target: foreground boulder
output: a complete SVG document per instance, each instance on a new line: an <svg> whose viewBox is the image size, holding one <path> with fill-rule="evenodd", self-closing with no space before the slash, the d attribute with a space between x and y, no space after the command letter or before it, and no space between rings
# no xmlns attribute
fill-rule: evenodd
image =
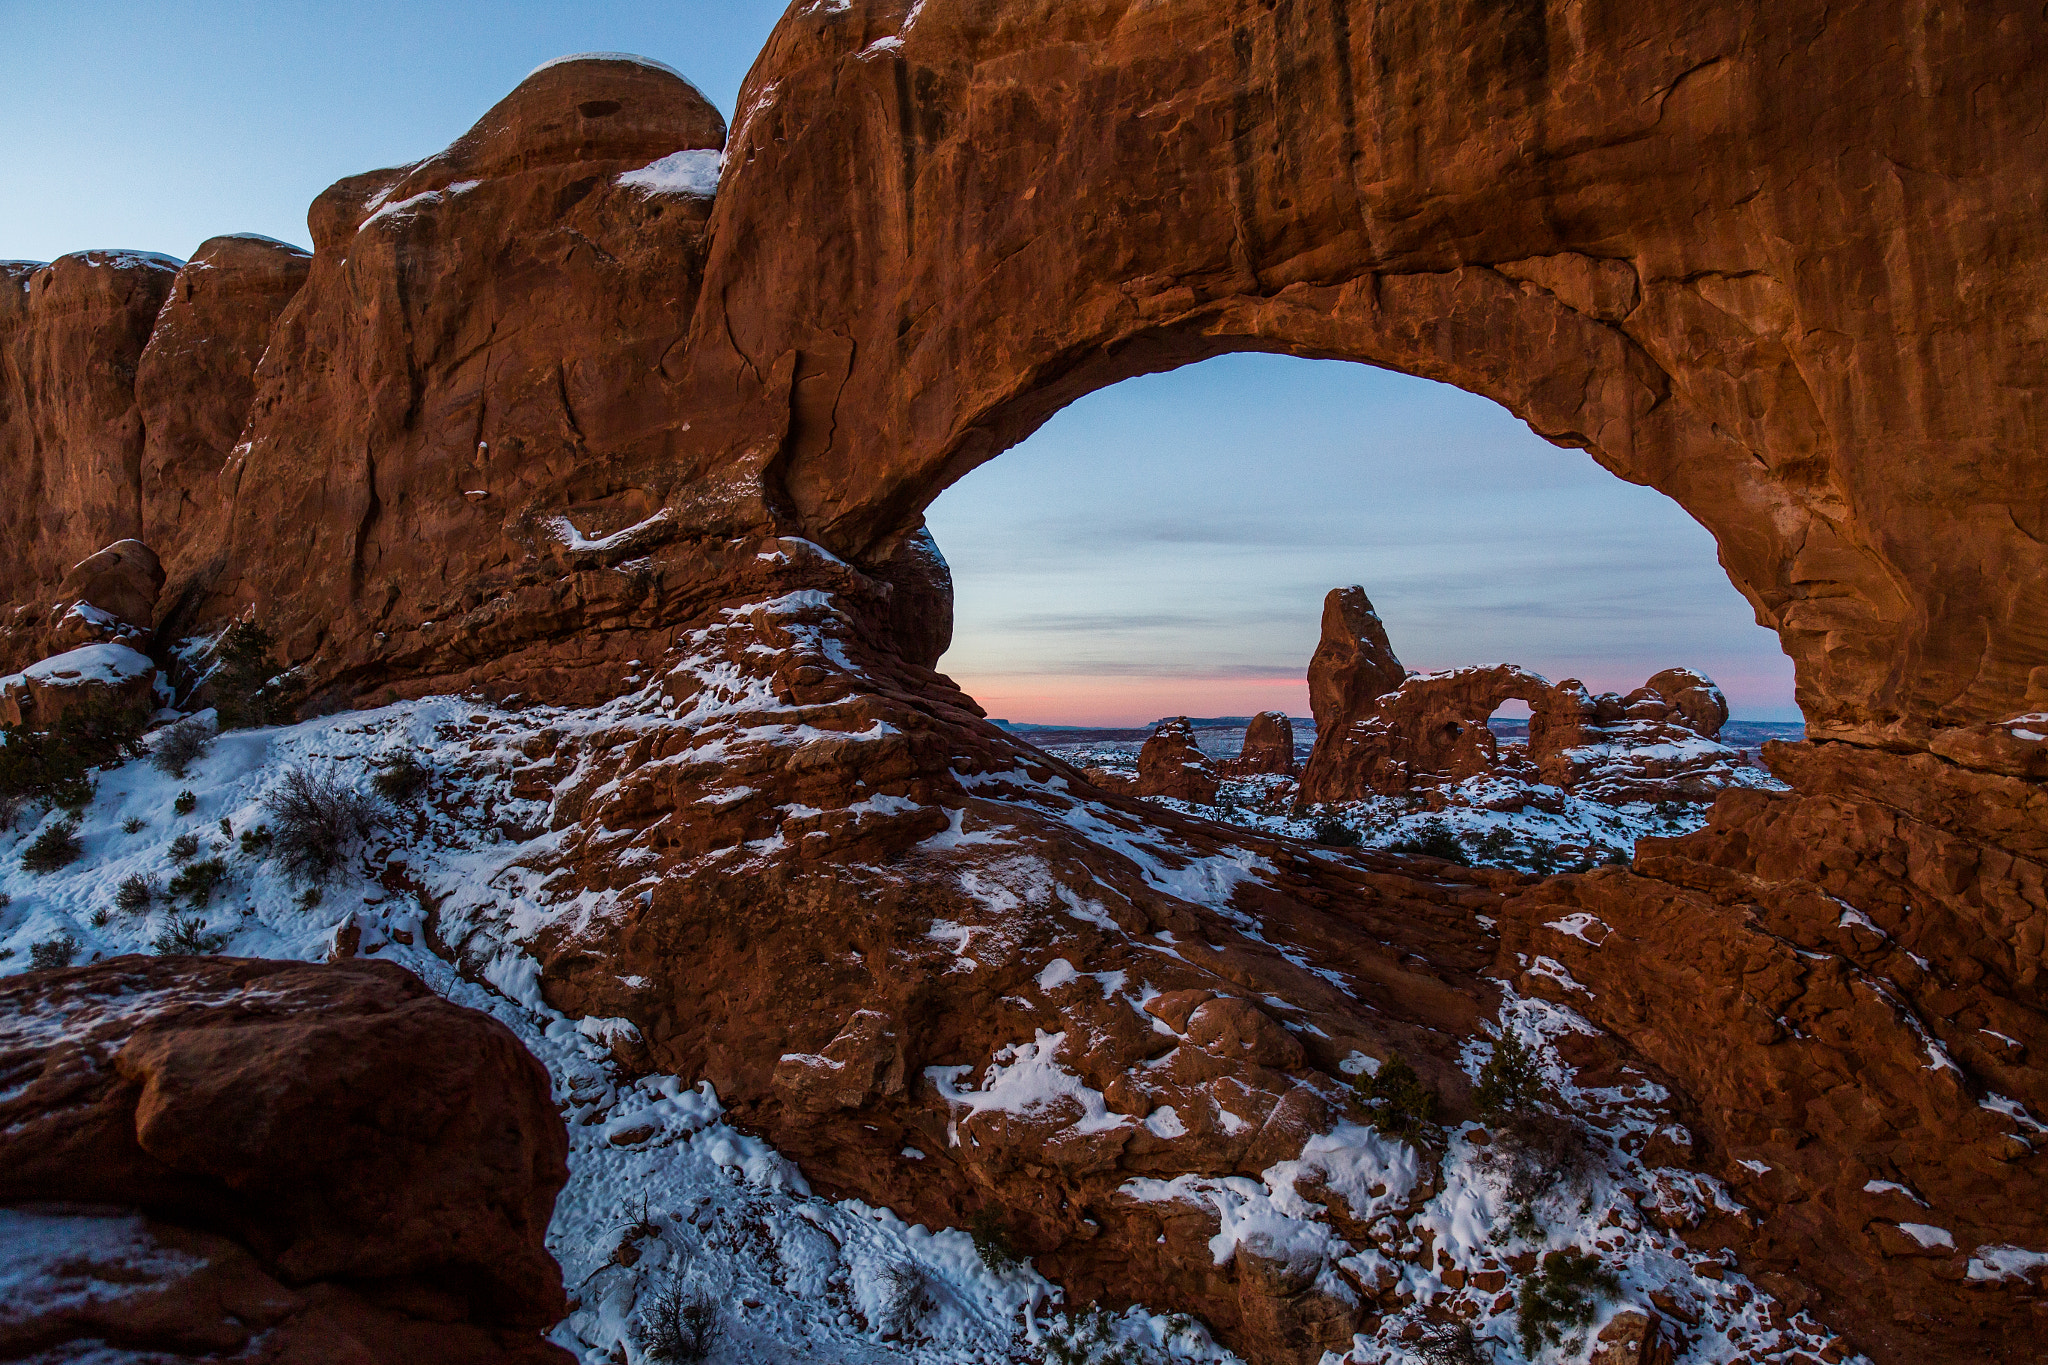
<svg viewBox="0 0 2048 1365"><path fill-rule="evenodd" d="M0 679L0 724L46 731L54 729L66 712L101 697L118 709L151 709L157 670L148 656L124 644L92 644L44 659L17 674Z"/></svg>
<svg viewBox="0 0 2048 1365"><path fill-rule="evenodd" d="M0 1347L40 1349L96 1338L147 1351L238 1350L262 1333L265 1358L287 1360L537 1362L567 1359L537 1335L564 1310L560 1274L541 1241L566 1172L566 1137L543 1069L502 1024L442 1000L397 965L373 962L323 965L231 959L123 957L88 967L20 976L0 981L0 1206L22 1293L0 1319Z"/></svg>

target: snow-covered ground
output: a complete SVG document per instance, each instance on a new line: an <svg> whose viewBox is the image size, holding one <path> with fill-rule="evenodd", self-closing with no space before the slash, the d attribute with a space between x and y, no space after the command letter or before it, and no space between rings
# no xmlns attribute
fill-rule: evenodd
<svg viewBox="0 0 2048 1365"><path fill-rule="evenodd" d="M1271 774L1221 780L1216 803L1206 806L1157 797L1156 803L1185 813L1272 833L1313 840L1332 820L1358 836L1360 846L1460 858L1472 864L1545 874L1629 861L1638 839L1689 834L1705 825L1709 804L1683 801L1607 803L1554 786L1523 780L1506 771L1445 784L1426 794L1383 796L1310 808L1296 805L1294 781ZM1142 740L1110 740L1052 745L1046 750L1069 762L1134 775ZM1235 757L1242 743L1242 729L1198 729L1197 743L1213 761ZM1784 786L1759 766L1736 767L1739 785L1781 790ZM1305 762L1309 743L1297 726L1297 763ZM1502 745L1511 769L1514 743Z"/></svg>
<svg viewBox="0 0 2048 1365"><path fill-rule="evenodd" d="M549 1233L574 1305L552 1338L590 1363L646 1360L644 1322L662 1296L683 1288L718 1306L725 1332L712 1361L975 1362L1233 1360L1194 1322L1133 1307L1118 1318L1067 1317L1055 1288L1026 1266L990 1270L965 1231L907 1225L887 1210L814 1196L791 1162L726 1122L716 1094L692 1077L621 1078L611 1054L626 1020L566 1017L544 1004L524 942L549 922L603 912L602 896L555 894L541 869L563 833L548 833L548 803L513 795L533 735L673 723L651 690L594 709L510 711L445 697L218 737L182 779L137 760L105 773L75 826L81 857L52 873L24 871L22 850L63 815L31 816L0 839L0 972L22 971L63 944L78 962L173 944L173 931L225 954L322 960L341 942L408 967L444 996L502 1019L546 1065L570 1129L570 1175ZM1412 1361L1417 1333L1464 1321L1497 1365L1523 1361L1513 1287L1539 1253L1569 1246L1598 1253L1618 1286L1565 1345L1536 1352L1541 1361L1584 1360L1602 1323L1625 1307L1655 1304L1684 1327L1687 1363L1775 1359L1795 1348L1818 1352L1829 1334L1784 1310L1720 1258L1686 1246L1677 1231L1716 1211L1740 1211L1726 1189L1705 1175L1644 1165L1643 1142L1669 1121L1647 1077L1607 1091L1581 1091L1557 1058L1556 1038L1592 1027L1565 1008L1509 994L1497 1028L1514 1028L1544 1060L1554 1103L1585 1123L1585 1166L1526 1206L1512 1197L1497 1143L1470 1123L1447 1131L1428 1153L1350 1124L1252 1177L1132 1181L1126 1192L1215 1210L1219 1264L1245 1244L1267 1255L1337 1243L1320 1205L1300 1196L1297 1181L1358 1182L1364 1224L1343 1269L1398 1304L1325 1364ZM380 760L410 752L433 774L424 794L395 806L313 904L245 834L264 822L263 801L291 768L325 774L366 794ZM185 862L220 858L227 874L205 907L165 905L162 892ZM1236 785L1241 822L1295 831L1292 815L1255 813L1261 779ZM146 909L120 910L118 889L132 877L160 889ZM1221 902L1229 892L1183 880L1174 892ZM1475 1076L1493 1044L1472 1039L1464 1063ZM1607 818L1565 807L1554 828ZM1415 814L1387 809L1383 835ZM1664 830L1653 811L1628 828ZM1113 826L1073 816L1079 834ZM177 858L172 843L188 836L198 847ZM1355 1054L1348 1071L1377 1065Z"/></svg>
<svg viewBox="0 0 2048 1365"><path fill-rule="evenodd" d="M546 804L510 795L519 742L542 728L617 726L631 706L513 713L451 699L432 699L268 729L223 733L181 779L158 771L144 758L98 775L98 792L75 826L81 858L44 875L22 869L23 848L65 816L28 812L0 841L0 974L30 970L39 946L70 942L73 962L154 950L182 927L222 954L323 961L345 929L359 933L358 952L401 963L449 999L502 1019L548 1068L570 1129L570 1175L548 1235L574 1306L551 1337L590 1363L642 1360L642 1320L673 1286L700 1287L723 1309L724 1335L711 1361L1037 1362L1044 1342L1087 1330L1067 1321L1058 1290L1024 1264L998 1272L984 1266L967 1231L908 1225L885 1209L815 1197L796 1169L764 1143L727 1125L711 1086L665 1075L621 1082L608 1043L626 1021L566 1018L544 1004L518 939L549 918L591 909L552 901L526 864L551 846ZM264 823L263 799L289 768L334 775L367 794L379 759L410 751L434 773L425 795L399 806L312 903L260 850L243 851L241 835ZM1110 1328L1151 1361L1233 1361L1187 1320L1131 1309ZM204 908L168 904L162 892L182 867L214 857L229 873ZM133 876L154 884L159 894L138 914L116 908L120 884ZM423 897L439 905L438 934L467 945L452 963L430 948ZM172 841L189 834L199 845L190 858L173 857Z"/></svg>

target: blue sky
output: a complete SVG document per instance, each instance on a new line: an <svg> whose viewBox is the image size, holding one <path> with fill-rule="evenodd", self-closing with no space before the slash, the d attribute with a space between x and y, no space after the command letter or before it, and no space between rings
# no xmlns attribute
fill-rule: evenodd
<svg viewBox="0 0 2048 1365"><path fill-rule="evenodd" d="M1230 714L1274 707L1305 713L1304 672L1327 588L1360 581L1378 602L1403 661L1423 669L1502 660L1623 690L1665 665L1684 662L1717 677L1741 717L1793 720L1790 665L1716 565L1712 539L1665 497L1615 480L1582 453L1552 448L1495 405L1441 385L1353 365L1234 355L1091 395L938 499L929 518L959 584L956 644L942 664L997 715L1040 722L1135 723L1168 713ZM208 235L251 230L306 245L305 206L335 179L439 151L541 61L575 51L635 51L678 67L729 116L739 84L784 6L758 0L548 4L33 3L0 0L0 138L0 258L45 259L83 247L138 247L186 257Z"/></svg>

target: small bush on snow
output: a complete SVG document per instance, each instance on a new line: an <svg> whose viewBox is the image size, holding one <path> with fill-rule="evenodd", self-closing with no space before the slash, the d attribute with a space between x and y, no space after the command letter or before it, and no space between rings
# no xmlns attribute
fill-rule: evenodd
<svg viewBox="0 0 2048 1365"><path fill-rule="evenodd" d="M78 941L68 933L61 933L56 936L33 944L30 953L31 970L49 970L67 967L72 963L79 946Z"/></svg>
<svg viewBox="0 0 2048 1365"><path fill-rule="evenodd" d="M137 914L146 911L160 891L150 880L139 874L132 874L122 880L115 891L115 907L125 914Z"/></svg>
<svg viewBox="0 0 2048 1365"><path fill-rule="evenodd" d="M289 723L294 717L305 690L304 682L270 657L275 638L254 621L236 623L225 632L215 652L217 666L209 680L216 694L216 711L223 729L238 729Z"/></svg>
<svg viewBox="0 0 2048 1365"><path fill-rule="evenodd" d="M151 751L150 760L155 768L174 777L183 779L190 765L204 755L212 742L214 731L205 721L195 718L188 718L171 725L161 733Z"/></svg>
<svg viewBox="0 0 2048 1365"><path fill-rule="evenodd" d="M217 887L229 874L224 862L217 857L187 864L173 879L166 890L171 899L189 899L195 907L202 907L209 903Z"/></svg>
<svg viewBox="0 0 2048 1365"><path fill-rule="evenodd" d="M926 1276L922 1268L909 1261L893 1261L883 1266L879 1272L883 1301L874 1325L883 1339L908 1337L933 1307Z"/></svg>
<svg viewBox="0 0 2048 1365"><path fill-rule="evenodd" d="M663 1362L694 1362L706 1359L724 1334L723 1310L714 1295L705 1286L675 1282L657 1296L639 1327L643 1358Z"/></svg>
<svg viewBox="0 0 2048 1365"><path fill-rule="evenodd" d="M173 801L173 812L181 816L191 813L196 807L198 799L196 793L188 789L180 792Z"/></svg>
<svg viewBox="0 0 2048 1365"><path fill-rule="evenodd" d="M1008 1224L998 1209L990 1205L978 1211L969 1219L968 1230L976 1250L985 1267L993 1272L1001 1273L1017 1265L1021 1259L1014 1246Z"/></svg>
<svg viewBox="0 0 2048 1365"><path fill-rule="evenodd" d="M373 801L332 775L315 775L297 768L287 770L276 787L263 800L263 810L269 818L272 854L295 883L322 883L339 869L348 854L379 825L379 813Z"/></svg>
<svg viewBox="0 0 2048 1365"><path fill-rule="evenodd" d="M1355 1091L1372 1124L1388 1136L1407 1141L1418 1139L1435 1121L1440 1101L1436 1090L1426 1084L1397 1052L1389 1056L1374 1075L1360 1073L1354 1080Z"/></svg>
<svg viewBox="0 0 2048 1365"><path fill-rule="evenodd" d="M83 854L83 847L77 836L77 822L74 816L49 825L23 852L21 862L25 870L39 874L54 872L78 860Z"/></svg>
<svg viewBox="0 0 2048 1365"><path fill-rule="evenodd" d="M218 952L226 941L227 935L207 932L202 919L196 916L187 919L173 918L163 931L151 943L158 955L210 955Z"/></svg>
<svg viewBox="0 0 2048 1365"><path fill-rule="evenodd" d="M168 847L169 856L175 861L182 863L188 861L197 855L199 842L195 834L188 832L175 837Z"/></svg>
<svg viewBox="0 0 2048 1365"><path fill-rule="evenodd" d="M395 802L403 802L417 795L426 785L430 776L430 770L408 750L382 758L372 782L373 789L382 797Z"/></svg>
<svg viewBox="0 0 2048 1365"><path fill-rule="evenodd" d="M1523 1281L1517 1297L1518 1329L1524 1354L1533 1359L1547 1346L1561 1344L1568 1333L1591 1324L1599 1300L1619 1293L1619 1279L1605 1268L1597 1256L1574 1249L1552 1251L1543 1258L1540 1270Z"/></svg>
<svg viewBox="0 0 2048 1365"><path fill-rule="evenodd" d="M1136 1345L1123 1339L1116 1329L1117 1318L1101 1305L1097 1304L1069 1316L1062 1316L1049 1324L1043 1347L1044 1360L1050 1365L1141 1365L1141 1355Z"/></svg>

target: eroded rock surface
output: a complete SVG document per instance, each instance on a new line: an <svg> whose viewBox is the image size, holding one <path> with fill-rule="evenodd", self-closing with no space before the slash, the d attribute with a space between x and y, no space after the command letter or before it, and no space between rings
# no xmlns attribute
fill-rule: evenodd
<svg viewBox="0 0 2048 1365"><path fill-rule="evenodd" d="M1215 767L1198 746L1189 718L1182 716L1162 722L1140 750L1137 773L1137 794L1207 804L1215 799L1218 779Z"/></svg>
<svg viewBox="0 0 2048 1365"><path fill-rule="evenodd" d="M1432 1256L1413 1220L1426 1182L1264 1182L1318 1140L1367 1152L1339 1119L1344 1062L1401 1051L1465 1114L1464 1052L1511 983L1571 999L1573 1066L1656 1109L1656 1175L1615 1214L1729 1247L1780 1305L1805 1305L1885 1365L2028 1350L2047 1235L2032 1185L2048 1090L2039 1067L2040 778L2048 774L2048 551L2036 308L2048 256L2034 199L2048 68L2038 16L2014 6L1939 13L1873 3L1563 9L1454 0L1232 7L863 0L790 9L746 84L731 135L685 81L636 61L575 61L536 72L444 155L340 182L314 205L315 260L271 329L238 445L216 483L224 529L171 532L160 629L177 638L255 610L330 704L473 687L551 702L637 699L612 730L532 739L521 774L559 835L531 869L568 902L604 897L614 916L558 920L526 942L548 999L576 1016L628 1020L663 1069L704 1078L825 1183L938 1220L994 1206L1079 1298L1129 1291L1201 1313L1256 1360L1307 1360L1411 1313L1392 1266ZM1243 348L1359 360L1461 385L1682 504L1716 535L1727 571L1794 660L1810 733L1827 743L1776 757L1793 794L1724 796L1711 829L1624 870L1544 883L1259 841L1105 796L999 734L937 673L939 568L915 545L930 498L1082 394L1125 377ZM177 263L95 253L8 272L0 312L8 601L43 612L70 565L148 527L136 369ZM1345 648L1315 671L1349 697L1405 686L1362 595L1332 600ZM194 367L197 465L224 432L268 291L224 327L226 361ZM1241 1213L1245 1183L1319 1209L1301 1246L1213 1241ZM1705 740L1713 706L1677 677L1654 715L1591 722L1672 725ZM1457 1296L1526 1271L1477 1251Z"/></svg>
<svg viewBox="0 0 2048 1365"><path fill-rule="evenodd" d="M566 1361L537 1335L562 1312L561 1275L541 1242L564 1172L565 1139L544 1072L504 1026L441 1000L403 969L378 962L329 966L251 960L129 957L0 980L0 1068L11 1080L0 1106L0 1202L25 1289L0 1318L0 1342L38 1350L102 1338L132 1349L195 1353L254 1347L264 1359L319 1361Z"/></svg>

